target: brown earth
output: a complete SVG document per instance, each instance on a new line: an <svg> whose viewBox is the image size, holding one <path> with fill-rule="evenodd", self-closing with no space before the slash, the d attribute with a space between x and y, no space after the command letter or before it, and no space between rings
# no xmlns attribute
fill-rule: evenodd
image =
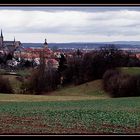
<svg viewBox="0 0 140 140"><path fill-rule="evenodd" d="M98 135L107 134L111 134L111 133L103 131L103 130L108 129L114 130L118 129L120 130L120 134L137 134L140 132L140 128L139 127L134 129L134 128L119 126L108 124L103 124L100 126L100 130L96 130L96 124L92 125L92 128L87 128L81 124L79 124L69 128L67 126L65 127L60 123L55 123L55 126L54 126L50 123L48 123L44 122L44 120L42 116L23 117L19 117L13 116L7 114L5 115L1 115L0 118L0 135L3 134L5 135L10 134L32 134L54 134L87 134Z"/></svg>

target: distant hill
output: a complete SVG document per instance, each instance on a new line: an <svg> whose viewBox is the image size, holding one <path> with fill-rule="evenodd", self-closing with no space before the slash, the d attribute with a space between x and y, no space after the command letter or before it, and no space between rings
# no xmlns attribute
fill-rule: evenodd
<svg viewBox="0 0 140 140"><path fill-rule="evenodd" d="M115 44L121 44L134 45L139 45L140 47L140 41L116 41L112 43Z"/></svg>
<svg viewBox="0 0 140 140"><path fill-rule="evenodd" d="M116 47L121 48L136 48L140 49L140 41L117 41L113 42L104 42L100 43L100 42L95 43L91 43L87 42L88 43L82 42L84 43L79 42L67 43L48 43L49 47L53 49L59 49L57 48L61 49L60 48L66 49L71 48L76 49L80 48L78 49L84 49L84 48L88 49L92 49L102 47L109 44L114 44ZM22 46L26 48L29 47L37 48L38 47L43 47L43 43L22 43Z"/></svg>
<svg viewBox="0 0 140 140"><path fill-rule="evenodd" d="M44 45L41 43L22 43L22 46L26 48L31 47L42 47Z"/></svg>

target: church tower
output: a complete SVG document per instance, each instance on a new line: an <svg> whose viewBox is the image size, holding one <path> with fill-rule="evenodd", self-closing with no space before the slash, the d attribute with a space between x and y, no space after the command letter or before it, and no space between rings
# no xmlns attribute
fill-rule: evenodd
<svg viewBox="0 0 140 140"><path fill-rule="evenodd" d="M3 39L4 41L3 36L2 30L1 28L1 32L0 41L0 47L3 47Z"/></svg>
<svg viewBox="0 0 140 140"><path fill-rule="evenodd" d="M44 48L48 48L47 38L46 40L45 38Z"/></svg>
<svg viewBox="0 0 140 140"><path fill-rule="evenodd" d="M16 44L15 37L14 38L13 44L16 49Z"/></svg>

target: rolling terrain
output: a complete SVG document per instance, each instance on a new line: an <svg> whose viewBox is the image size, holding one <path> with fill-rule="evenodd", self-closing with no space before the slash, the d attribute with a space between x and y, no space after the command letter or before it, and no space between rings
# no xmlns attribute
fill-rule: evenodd
<svg viewBox="0 0 140 140"><path fill-rule="evenodd" d="M101 80L97 80L77 86L68 86L57 90L53 92L47 93L43 95L33 95L11 94L0 94L0 134L27 134L31 135L38 134L48 135L55 134L94 134L98 135L109 134L140 134L140 97L110 98L102 89ZM123 72L131 74L136 75L140 73L140 68L122 68Z"/></svg>

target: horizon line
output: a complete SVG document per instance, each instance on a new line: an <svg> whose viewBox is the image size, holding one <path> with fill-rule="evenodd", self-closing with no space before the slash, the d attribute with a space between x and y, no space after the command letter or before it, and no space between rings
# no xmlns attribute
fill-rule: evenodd
<svg viewBox="0 0 140 140"><path fill-rule="evenodd" d="M98 42L94 42L88 41L87 42L83 41L71 42L46 42L49 43L108 43L121 42L140 42L140 40L135 40L129 41L127 40L121 41L117 40L119 41L103 41L99 42L98 40ZM21 42L24 43L38 43L43 44L43 42Z"/></svg>

